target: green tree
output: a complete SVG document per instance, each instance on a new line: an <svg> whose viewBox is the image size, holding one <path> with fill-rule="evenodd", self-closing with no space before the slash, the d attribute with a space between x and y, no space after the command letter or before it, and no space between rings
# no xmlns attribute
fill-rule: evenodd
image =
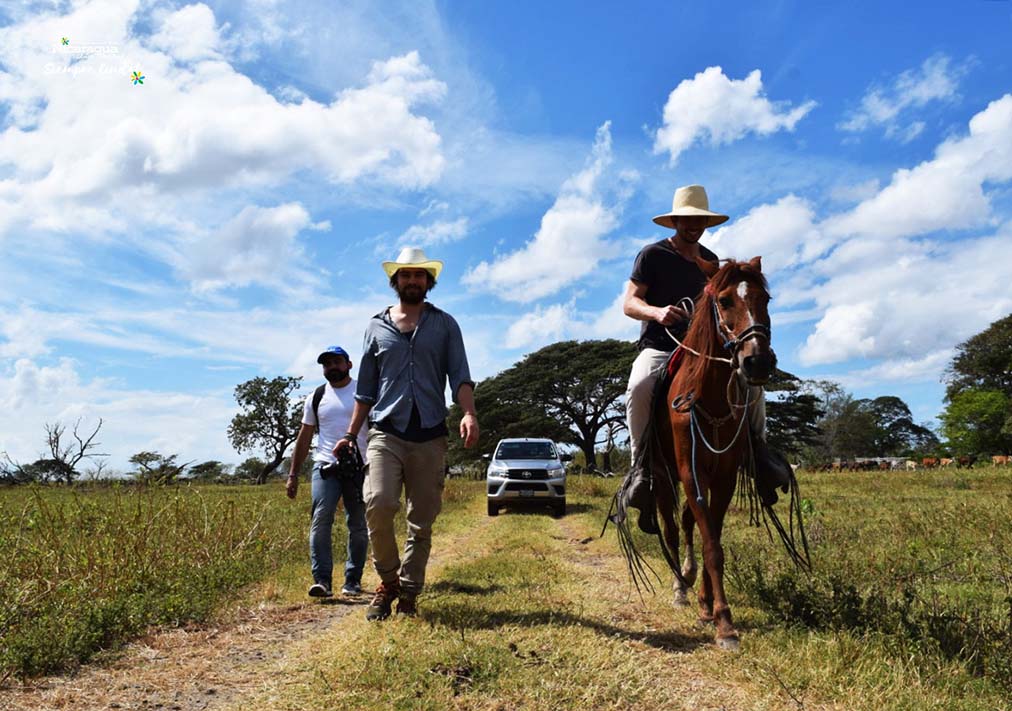
<svg viewBox="0 0 1012 711"><path fill-rule="evenodd" d="M252 450L262 450L266 459L263 469L256 478L256 483L262 484L281 463L289 446L296 440L301 423L304 400L294 401L291 394L299 387L302 378L280 376L269 380L258 376L235 387L235 397L242 411L233 417L228 429L228 435L233 447L240 453Z"/></svg>
<svg viewBox="0 0 1012 711"><path fill-rule="evenodd" d="M476 389L476 405L483 433L478 450L472 455L461 450L454 453L451 463L461 462L489 451L500 438L515 436L544 437L579 447L589 462L595 462L595 446L602 442L610 426L620 431L626 425L623 399L632 362L638 353L634 343L615 340L569 341L554 343L526 356L514 366L483 382ZM451 413L450 426L459 422L459 409Z"/></svg>
<svg viewBox="0 0 1012 711"><path fill-rule="evenodd" d="M235 468L233 476L238 480L243 481L257 482L260 478L265 468L267 463L263 460L257 457L250 457L246 459Z"/></svg>
<svg viewBox="0 0 1012 711"><path fill-rule="evenodd" d="M191 466L188 474L190 479L201 481L220 481L226 478L228 475L229 466L219 461L215 460L209 460L204 462Z"/></svg>
<svg viewBox="0 0 1012 711"><path fill-rule="evenodd" d="M1012 430L1009 426L1008 415L1010 408L1010 399L1002 390L966 389L955 394L950 400L946 409L940 417L943 431L953 452L959 455L1002 453L1012 450Z"/></svg>
<svg viewBox="0 0 1012 711"><path fill-rule="evenodd" d="M167 484L172 483L179 478L189 463L179 464L175 463L179 455L164 455L157 452L143 451L130 456L129 462L137 467L134 473L135 478L142 482L149 484Z"/></svg>
<svg viewBox="0 0 1012 711"><path fill-rule="evenodd" d="M957 346L955 356L946 373L946 408L940 417L943 423L943 431L953 452L961 454L982 454L1007 453L1012 447L1012 314L990 324L988 328Z"/></svg>
<svg viewBox="0 0 1012 711"><path fill-rule="evenodd" d="M817 443L822 432L817 423L824 414L819 397L812 392L812 386L791 373L777 369L766 387L766 391L780 394L766 400L766 415L767 439L770 445L786 453L796 455Z"/></svg>
<svg viewBox="0 0 1012 711"><path fill-rule="evenodd" d="M837 384L829 381L820 381L812 384L821 393L820 402L825 413L818 423L821 433L809 449L809 457L814 461L824 462L836 458L903 456L921 452L934 452L938 446L937 437L926 426L914 423L909 408L902 399L894 396L881 396L874 399L856 399Z"/></svg>
<svg viewBox="0 0 1012 711"><path fill-rule="evenodd" d="M989 391L999 391L1012 399L1012 313L990 325L987 329L956 346L956 354L946 373L947 387L947 399L950 400L959 393L967 390Z"/></svg>

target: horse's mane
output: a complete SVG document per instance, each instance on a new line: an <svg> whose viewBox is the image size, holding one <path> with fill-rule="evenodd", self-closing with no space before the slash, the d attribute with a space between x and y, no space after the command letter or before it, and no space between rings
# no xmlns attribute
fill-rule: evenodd
<svg viewBox="0 0 1012 711"><path fill-rule="evenodd" d="M767 281L761 272L755 269L747 262L728 260L708 282L706 287L696 299L692 319L684 341L686 346L702 354L717 357L726 358L731 356L723 347L724 339L718 328L713 316L713 303L716 296L730 285L746 281L768 291ZM680 368L685 374L685 393L695 392L698 397L702 391L705 377L709 369L717 364L705 358L693 356L689 354Z"/></svg>

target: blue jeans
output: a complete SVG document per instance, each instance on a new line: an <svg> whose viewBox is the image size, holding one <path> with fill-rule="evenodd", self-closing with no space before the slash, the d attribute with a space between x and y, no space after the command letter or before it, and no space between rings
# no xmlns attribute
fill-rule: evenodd
<svg viewBox="0 0 1012 711"><path fill-rule="evenodd" d="M329 590L332 586L333 557L332 552L332 528L338 501L343 495L346 521L348 529L347 560L345 567L345 583L360 584L368 546L368 535L363 502L359 492L351 490L351 483L334 476L324 479L320 475L321 463L314 463L311 485L312 501L310 533L309 537L311 566L314 582L325 585Z"/></svg>

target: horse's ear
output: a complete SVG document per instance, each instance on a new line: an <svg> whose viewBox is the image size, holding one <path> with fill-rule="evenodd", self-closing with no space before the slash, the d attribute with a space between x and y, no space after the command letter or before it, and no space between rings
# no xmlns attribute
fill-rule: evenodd
<svg viewBox="0 0 1012 711"><path fill-rule="evenodd" d="M719 271L719 264L696 256L696 263L707 278L710 279Z"/></svg>
<svg viewBox="0 0 1012 711"><path fill-rule="evenodd" d="M761 272L761 256L755 256L748 263L751 268L758 272Z"/></svg>

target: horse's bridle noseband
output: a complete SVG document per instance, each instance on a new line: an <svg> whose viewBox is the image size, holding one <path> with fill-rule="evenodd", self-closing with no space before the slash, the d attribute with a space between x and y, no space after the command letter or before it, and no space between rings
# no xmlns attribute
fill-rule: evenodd
<svg viewBox="0 0 1012 711"><path fill-rule="evenodd" d="M730 350L733 358L748 339L761 337L766 339L769 344L771 341L771 328L763 324L753 324L736 336L720 317L718 312L716 300L711 300L714 317L716 323L719 331L726 337L723 346L725 350Z"/></svg>

